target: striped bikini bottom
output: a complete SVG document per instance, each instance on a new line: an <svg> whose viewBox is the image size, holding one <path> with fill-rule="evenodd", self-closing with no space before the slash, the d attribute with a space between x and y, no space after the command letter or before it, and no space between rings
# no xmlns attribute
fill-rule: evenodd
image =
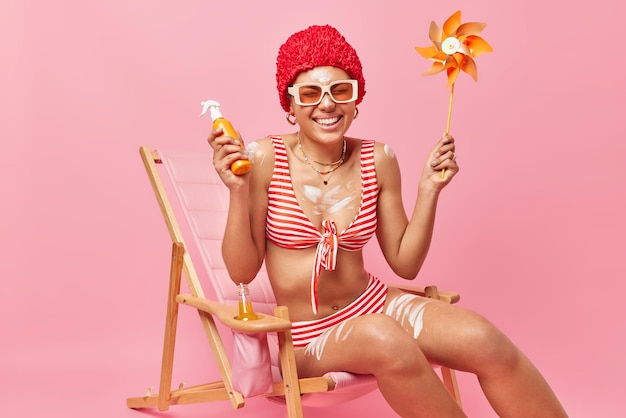
<svg viewBox="0 0 626 418"><path fill-rule="evenodd" d="M303 347L308 345L325 331L351 318L374 313L382 313L383 311L388 290L387 285L375 277L370 274L370 278L367 286L363 293L354 301L344 308L324 318L315 320L292 322L292 327L293 345L296 347Z"/></svg>

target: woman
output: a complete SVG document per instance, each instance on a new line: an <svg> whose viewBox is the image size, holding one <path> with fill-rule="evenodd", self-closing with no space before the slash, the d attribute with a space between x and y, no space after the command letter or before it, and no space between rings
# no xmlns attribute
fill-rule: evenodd
<svg viewBox="0 0 626 418"><path fill-rule="evenodd" d="M384 256L396 275L414 280L426 257L432 236L438 196L459 171L453 137L443 136L428 155L418 186L418 195L412 215L408 219L402 203L399 165L391 149L382 143L348 137L347 131L358 114L357 105L364 99L365 85L360 60L345 38L330 26L312 26L291 36L279 50L276 75L280 101L290 123L299 127L295 133L264 138L248 146L254 167L248 175L236 176L229 169L232 162L245 157L235 140L216 131L207 138L214 151L214 167L231 192L228 218L223 245L224 260L234 283L250 283L264 261L278 304L289 307L300 377L315 376L337 370L376 376L383 397L400 416L465 416L430 366L431 362L476 374L487 397L497 414L507 417L561 417L567 415L539 372L508 338L478 314L459 307L411 295L389 287L365 270L362 247L375 232Z"/></svg>

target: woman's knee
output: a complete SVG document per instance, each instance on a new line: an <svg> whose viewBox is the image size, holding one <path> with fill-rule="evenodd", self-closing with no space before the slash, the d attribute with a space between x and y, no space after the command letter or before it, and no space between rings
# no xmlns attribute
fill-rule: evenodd
<svg viewBox="0 0 626 418"><path fill-rule="evenodd" d="M423 367L430 367L430 365L421 351L415 339L395 320L386 315L368 315L367 321L362 321L359 327L360 339L363 345L361 346L368 352L367 356L372 366L388 373L394 370L407 371L412 370L413 373Z"/></svg>
<svg viewBox="0 0 626 418"><path fill-rule="evenodd" d="M469 348L471 352L471 357L476 365L481 368L490 367L513 367L519 359L519 350L505 334L489 321L480 315L472 312L472 326L466 328L464 346Z"/></svg>

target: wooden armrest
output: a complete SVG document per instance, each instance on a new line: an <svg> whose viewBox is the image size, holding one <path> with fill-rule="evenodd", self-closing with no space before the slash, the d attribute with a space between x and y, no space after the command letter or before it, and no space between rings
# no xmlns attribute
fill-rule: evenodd
<svg viewBox="0 0 626 418"><path fill-rule="evenodd" d="M389 286L396 288L405 292L421 296L426 296L428 287L435 287L433 286L422 287L418 286L410 286L398 285L394 284ZM437 289L439 300L452 304L457 303L460 299L460 295L456 292L444 290Z"/></svg>
<svg viewBox="0 0 626 418"><path fill-rule="evenodd" d="M176 297L177 303L188 305L217 317L226 326L234 330L244 332L270 332L283 331L291 329L291 321L284 319L259 313L256 313L260 318L256 320L246 321L235 319L239 314L238 308L202 298L187 294L181 294Z"/></svg>

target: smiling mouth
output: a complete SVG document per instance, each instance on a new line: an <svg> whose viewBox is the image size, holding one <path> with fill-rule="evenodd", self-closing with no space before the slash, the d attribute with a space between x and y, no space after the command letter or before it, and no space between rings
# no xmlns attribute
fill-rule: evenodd
<svg viewBox="0 0 626 418"><path fill-rule="evenodd" d="M338 117L326 118L322 118L314 119L315 122L319 125L325 127L331 126L335 124L340 121L342 117L340 116L336 116Z"/></svg>

